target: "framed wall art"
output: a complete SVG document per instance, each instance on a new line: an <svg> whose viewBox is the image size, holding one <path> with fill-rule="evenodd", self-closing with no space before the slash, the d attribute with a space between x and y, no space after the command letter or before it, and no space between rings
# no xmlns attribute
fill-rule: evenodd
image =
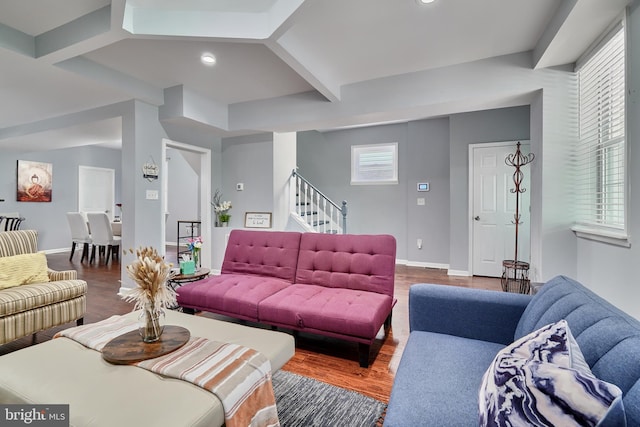
<svg viewBox="0 0 640 427"><path fill-rule="evenodd" d="M51 202L52 198L52 164L39 162L19 160L17 162L17 201L24 202Z"/></svg>
<svg viewBox="0 0 640 427"><path fill-rule="evenodd" d="M271 228L272 212L245 212L245 228Z"/></svg>

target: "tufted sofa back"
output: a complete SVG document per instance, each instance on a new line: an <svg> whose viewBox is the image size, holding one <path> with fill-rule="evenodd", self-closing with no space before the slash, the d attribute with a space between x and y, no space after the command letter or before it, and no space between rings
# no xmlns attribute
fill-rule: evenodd
<svg viewBox="0 0 640 427"><path fill-rule="evenodd" d="M19 230L15 231L0 232L0 257L18 255L32 253L37 253L37 231L33 230Z"/></svg>
<svg viewBox="0 0 640 427"><path fill-rule="evenodd" d="M296 232L264 231L233 230L230 234L221 270L222 274L246 274L278 278L293 282L295 276L297 260L300 242L300 233Z"/></svg>
<svg viewBox="0 0 640 427"><path fill-rule="evenodd" d="M344 288L369 291L394 296L394 283L396 244L395 238L390 235L364 235L308 233L304 233L301 238L297 270L295 282L329 287Z"/></svg>
<svg viewBox="0 0 640 427"><path fill-rule="evenodd" d="M515 332L515 338L519 338L545 325L564 319L568 322L570 329L594 374L600 379L618 385L624 394L623 399L628 425L640 425L640 349L640 322L612 305L577 282L564 276L558 276L547 282L539 293L534 296L523 313Z"/></svg>

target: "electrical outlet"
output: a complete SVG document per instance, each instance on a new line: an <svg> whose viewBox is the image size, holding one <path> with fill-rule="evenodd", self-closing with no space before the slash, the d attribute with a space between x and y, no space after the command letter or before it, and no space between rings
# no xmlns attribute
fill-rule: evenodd
<svg viewBox="0 0 640 427"><path fill-rule="evenodd" d="M420 238L418 238L417 241L417 247L418 249L422 249L423 244L423 240Z"/></svg>
<svg viewBox="0 0 640 427"><path fill-rule="evenodd" d="M158 200L159 198L159 192L156 190L146 190L146 199L149 200Z"/></svg>
<svg viewBox="0 0 640 427"><path fill-rule="evenodd" d="M417 205L420 206L424 206L425 204L425 198L417 198Z"/></svg>

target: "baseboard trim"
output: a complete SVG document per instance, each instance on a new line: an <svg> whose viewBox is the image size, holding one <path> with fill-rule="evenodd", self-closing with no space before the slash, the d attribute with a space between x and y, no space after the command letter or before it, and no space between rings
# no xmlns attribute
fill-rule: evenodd
<svg viewBox="0 0 640 427"><path fill-rule="evenodd" d="M54 254L58 253L69 252L70 254L71 248L72 247L68 247L66 248L50 249L40 251L46 254ZM80 252L82 252L82 248L80 248Z"/></svg>
<svg viewBox="0 0 640 427"><path fill-rule="evenodd" d="M446 264L440 263L420 262L414 261L409 261L405 264L409 267L420 267L424 268L443 269L448 269L450 265Z"/></svg>
<svg viewBox="0 0 640 427"><path fill-rule="evenodd" d="M118 291L117 294L118 296L123 297L126 295L128 295L132 288L121 286Z"/></svg>
<svg viewBox="0 0 640 427"><path fill-rule="evenodd" d="M468 271L458 270L453 270L449 269L447 274L450 276L459 276L470 277L471 275Z"/></svg>

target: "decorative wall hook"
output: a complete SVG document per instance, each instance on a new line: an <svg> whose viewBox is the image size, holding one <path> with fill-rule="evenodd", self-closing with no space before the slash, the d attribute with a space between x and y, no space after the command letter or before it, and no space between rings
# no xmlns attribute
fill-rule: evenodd
<svg viewBox="0 0 640 427"><path fill-rule="evenodd" d="M143 172L143 178L145 178L151 182L158 179L159 172L159 168L152 157L150 156L148 161L144 164L142 168Z"/></svg>

